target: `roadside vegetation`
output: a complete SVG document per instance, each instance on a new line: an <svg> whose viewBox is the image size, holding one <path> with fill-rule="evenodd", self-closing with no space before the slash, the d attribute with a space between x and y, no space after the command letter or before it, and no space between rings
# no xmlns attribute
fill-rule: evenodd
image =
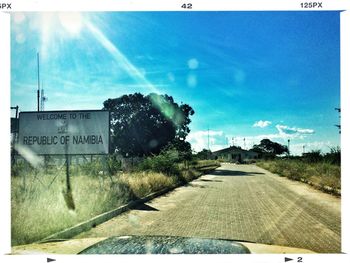
<svg viewBox="0 0 350 263"><path fill-rule="evenodd" d="M325 154L321 154L321 151L314 151L304 154L300 157L268 158L263 161L257 162L257 165L271 172L290 179L305 182L323 191L337 195L340 195L341 185L340 149L341 148L333 148L330 153Z"/></svg>
<svg viewBox="0 0 350 263"><path fill-rule="evenodd" d="M26 244L38 241L50 235L89 219L102 213L109 211L129 202L165 188L172 188L184 184L198 177L204 173L212 170L221 165L217 162L212 160L202 160L192 157L188 160L184 160L177 150L172 148L164 150L160 154L147 157L129 169L123 169L121 161L112 156L104 160L101 156L80 164L74 164L70 166L72 193L75 209L69 209L65 200L66 179L65 165L53 164L54 158L43 166L35 168L24 162L19 162L12 166L11 204L12 210L12 245Z"/></svg>
<svg viewBox="0 0 350 263"><path fill-rule="evenodd" d="M46 156L40 164L31 160L42 158L37 156L26 157L28 161L15 157L16 151L12 149L11 191L12 225L12 245L24 244L38 241L50 235L105 212L109 211L129 202L165 188L172 188L186 183L219 166L219 162L208 160L193 156L191 146L185 139L189 132L190 117L195 113L191 106L183 103L179 104L169 95L133 93L116 98L110 98L103 102L103 109L110 111L110 150L112 154L107 157L94 157L88 158L81 156L71 162L69 169L70 173L70 180L66 179L66 167L63 160L59 161L57 157Z"/></svg>

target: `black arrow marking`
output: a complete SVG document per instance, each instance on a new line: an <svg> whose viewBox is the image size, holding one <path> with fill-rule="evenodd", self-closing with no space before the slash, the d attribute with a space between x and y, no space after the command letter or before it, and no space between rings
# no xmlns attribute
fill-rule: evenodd
<svg viewBox="0 0 350 263"><path fill-rule="evenodd" d="M47 258L47 262L49 262L56 261L56 260L51 258Z"/></svg>
<svg viewBox="0 0 350 263"><path fill-rule="evenodd" d="M285 258L285 262L292 261L293 259L286 257Z"/></svg>

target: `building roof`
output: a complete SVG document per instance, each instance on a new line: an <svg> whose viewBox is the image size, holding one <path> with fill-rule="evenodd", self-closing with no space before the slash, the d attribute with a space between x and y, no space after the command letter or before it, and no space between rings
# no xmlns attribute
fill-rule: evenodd
<svg viewBox="0 0 350 263"><path fill-rule="evenodd" d="M226 148L216 151L213 152L213 154L216 154L229 152L236 151L236 152L239 151L247 151L239 147L233 146L229 146L231 147Z"/></svg>
<svg viewBox="0 0 350 263"><path fill-rule="evenodd" d="M211 152L214 154L219 154L233 152L248 152L258 154L257 152L249 150L246 150L239 147L233 146L229 146L231 147L225 148L217 151Z"/></svg>

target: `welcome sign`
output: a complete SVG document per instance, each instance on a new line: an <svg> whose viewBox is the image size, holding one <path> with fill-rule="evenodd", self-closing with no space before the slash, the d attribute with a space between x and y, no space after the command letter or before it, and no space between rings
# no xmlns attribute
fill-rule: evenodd
<svg viewBox="0 0 350 263"><path fill-rule="evenodd" d="M29 149L36 154L41 155L70 154L108 154L109 148L109 111L96 110L94 111L57 111L35 112L21 112L19 115L19 138L18 143L20 147Z"/></svg>

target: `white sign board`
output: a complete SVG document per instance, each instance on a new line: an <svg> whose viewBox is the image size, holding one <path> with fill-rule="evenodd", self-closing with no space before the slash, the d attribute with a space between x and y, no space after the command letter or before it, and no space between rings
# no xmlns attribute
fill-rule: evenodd
<svg viewBox="0 0 350 263"><path fill-rule="evenodd" d="M57 154L108 154L109 146L109 111L95 110L97 111L58 111L36 112L21 112L19 116L19 134L18 147L22 149L29 150L36 154L48 155Z"/></svg>

